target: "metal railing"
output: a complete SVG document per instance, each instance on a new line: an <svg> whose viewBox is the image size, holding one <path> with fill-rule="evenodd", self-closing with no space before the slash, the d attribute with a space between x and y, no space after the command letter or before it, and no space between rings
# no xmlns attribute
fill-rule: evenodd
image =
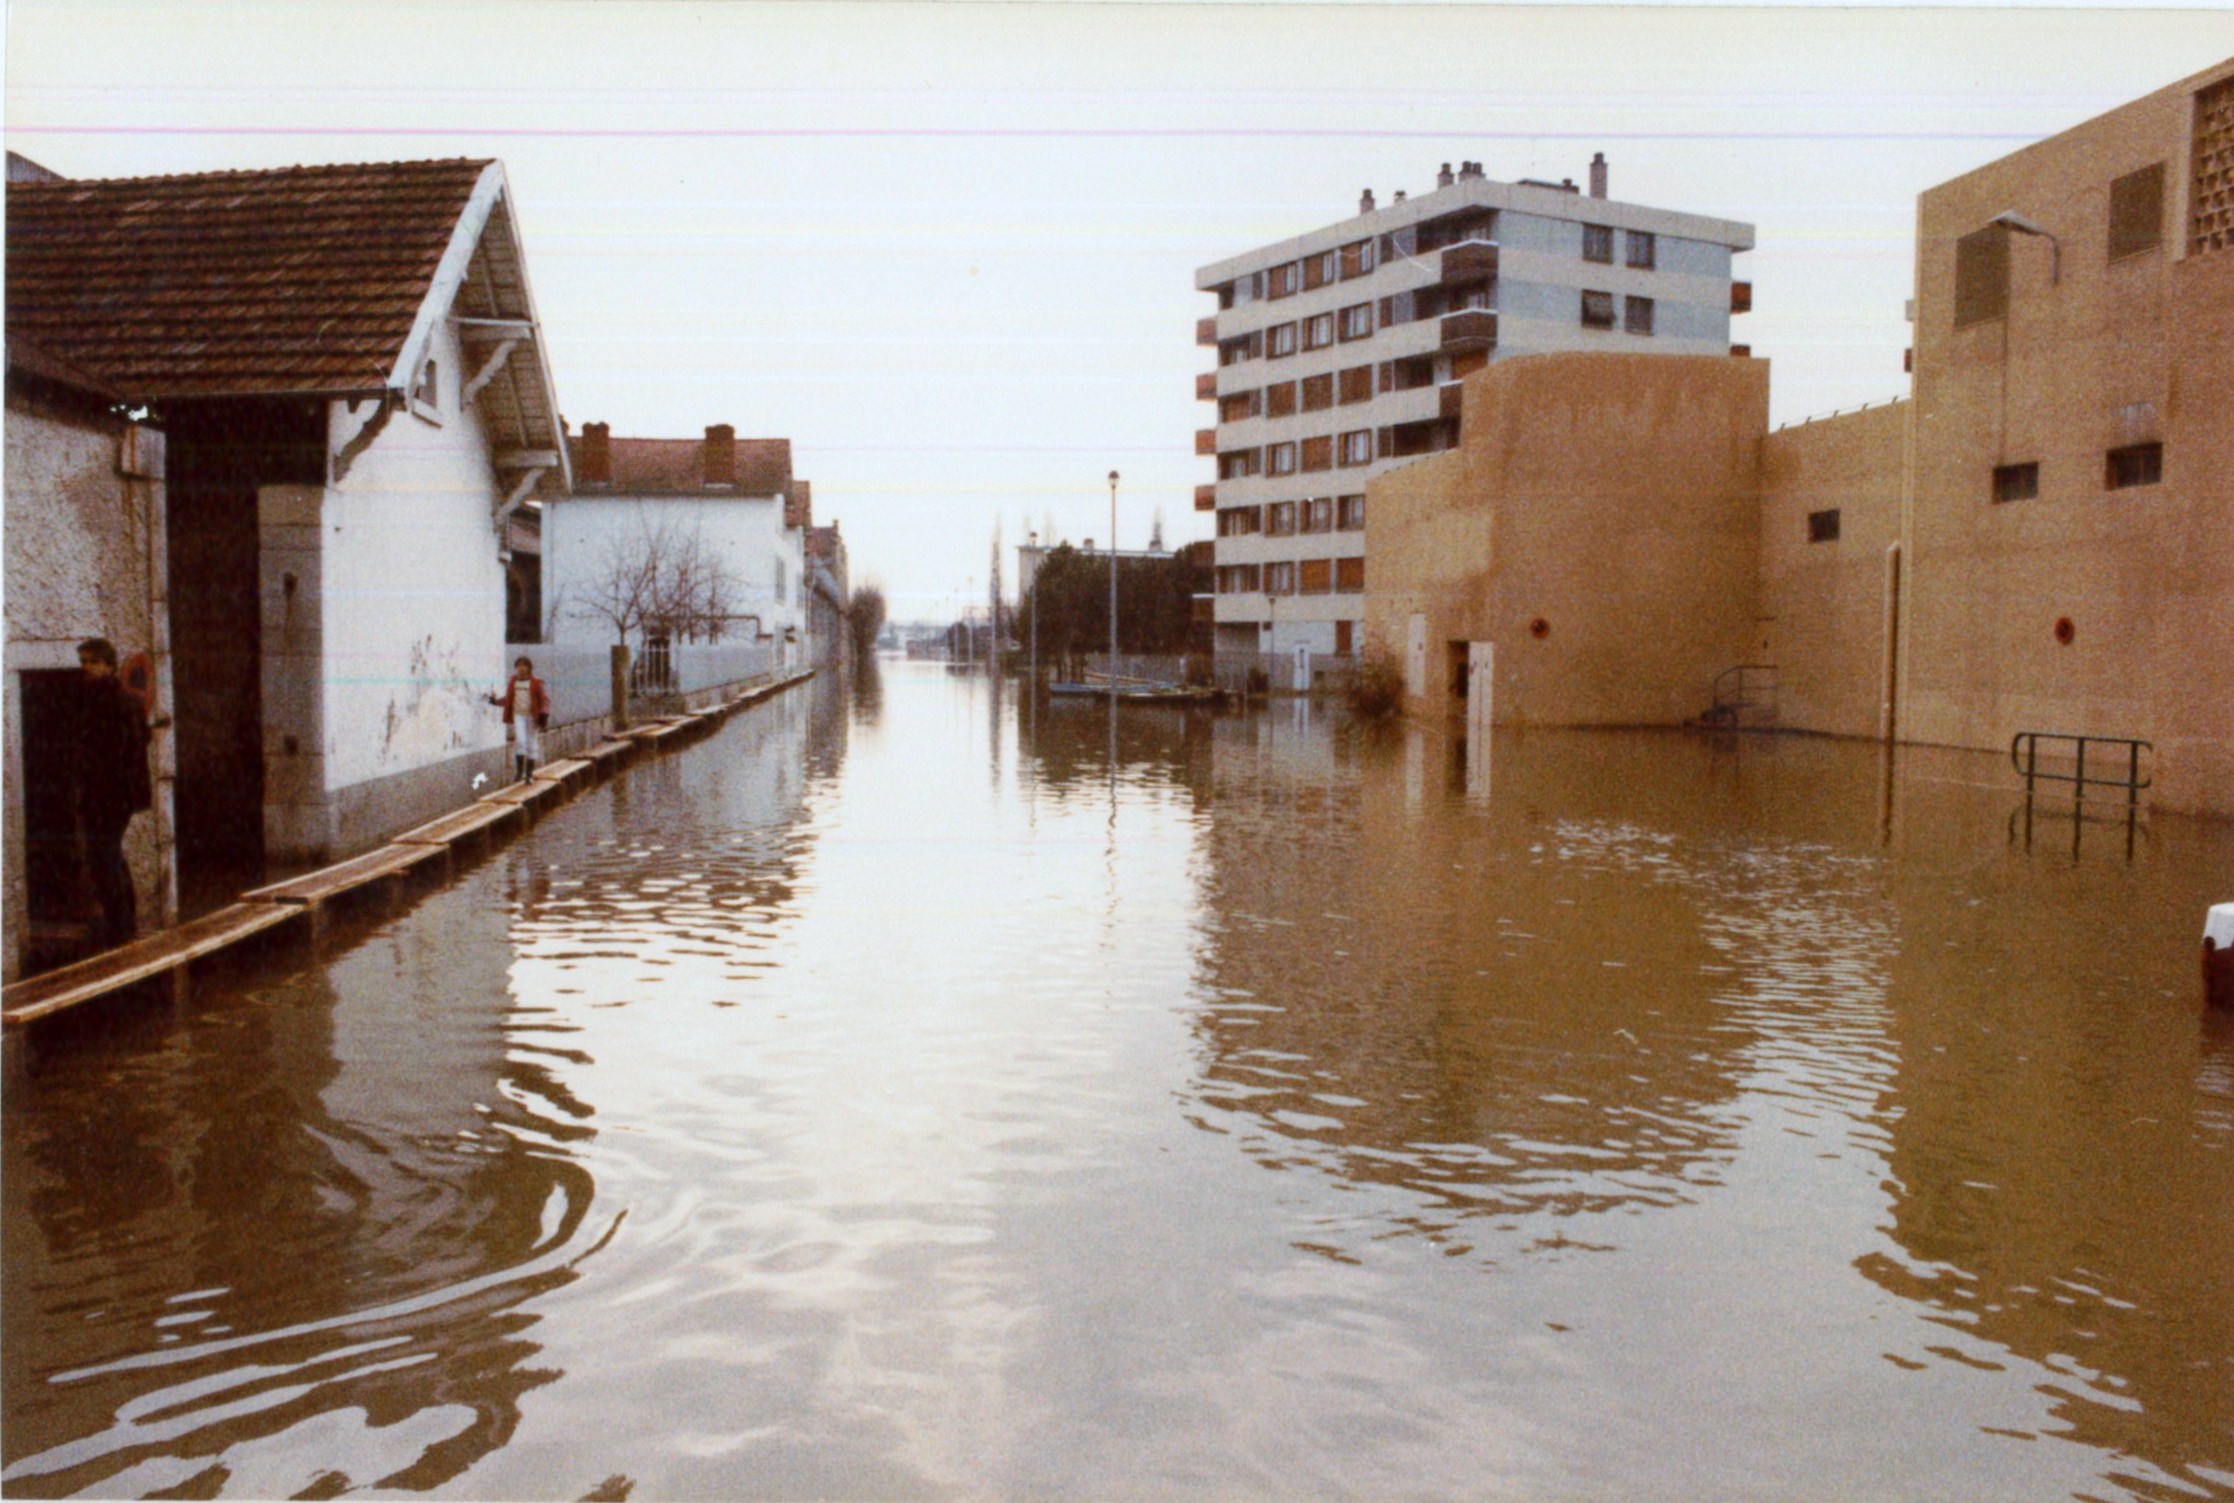
<svg viewBox="0 0 2234 1503"><path fill-rule="evenodd" d="M2086 800L2087 788L2124 789L2125 856L2133 859L2140 806L2138 794L2153 783L2141 768L2141 754L2145 749L2153 755L2153 745L2144 739L2030 731L2020 731L2013 736L2010 748L2012 767L2024 779L2025 795L2021 810L2011 816L2011 837L2014 844L2021 813L2023 842L2028 850L2032 847L2035 798L2041 784L2070 784L2072 789L2073 859L2078 858L2085 825L2089 822ZM2072 757L2068 772L2057 765L2042 768L2040 758L2044 742L2053 757L2067 747ZM2088 770L2089 747L2099 748L2095 773Z"/></svg>
<svg viewBox="0 0 2234 1503"><path fill-rule="evenodd" d="M2013 768L2024 778L2027 798L2034 797L2037 783L2072 783L2074 800L2084 801L2087 787L2123 788L2129 805L2137 804L2139 791L2151 786L2151 779L2142 775L2140 756L2144 749L2154 754L2151 742L2136 738L2021 731L2012 738L2010 751ZM2087 769L2088 747L2124 748L2124 771L2115 775L2090 775ZM2073 751L2073 768L2067 772L2039 767L2039 755L2043 741L2053 748L2068 745ZM2112 750L2111 759L2114 765L2117 754Z"/></svg>
<svg viewBox="0 0 2234 1503"><path fill-rule="evenodd" d="M1779 682L1777 666L1773 664L1740 664L1725 670L1715 678L1712 688L1712 704L1700 719L1704 724L1735 728L1748 723L1748 712L1756 712L1750 723L1758 725L1774 725L1777 719Z"/></svg>

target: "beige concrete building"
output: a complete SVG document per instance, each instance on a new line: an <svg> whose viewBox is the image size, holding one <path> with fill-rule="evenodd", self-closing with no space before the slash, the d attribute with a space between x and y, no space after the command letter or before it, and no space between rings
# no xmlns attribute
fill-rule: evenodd
<svg viewBox="0 0 2234 1503"><path fill-rule="evenodd" d="M2154 804L2172 810L2234 815L2234 59L1928 191L1919 198L1913 399L1767 433L1763 361L1536 356L1468 376L1460 449L1375 478L1366 508L1376 572L1366 601L1367 643L1404 663L1413 713L1453 713L1475 642L1487 643L1496 723L1686 723L1717 708L1803 730L1998 751L2023 730L2145 739L2153 746Z"/></svg>

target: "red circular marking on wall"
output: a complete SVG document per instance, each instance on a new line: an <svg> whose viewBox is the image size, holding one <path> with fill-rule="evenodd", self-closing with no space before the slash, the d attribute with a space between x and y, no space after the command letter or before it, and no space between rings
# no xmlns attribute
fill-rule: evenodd
<svg viewBox="0 0 2234 1503"><path fill-rule="evenodd" d="M1541 639L1548 635L1550 628L1548 620L1539 616L1531 620L1528 630L1533 637Z"/></svg>
<svg viewBox="0 0 2234 1503"><path fill-rule="evenodd" d="M2053 631L2055 638L2060 644L2067 645L2071 644L2075 637L2075 625L2070 617L2058 617L2054 625Z"/></svg>

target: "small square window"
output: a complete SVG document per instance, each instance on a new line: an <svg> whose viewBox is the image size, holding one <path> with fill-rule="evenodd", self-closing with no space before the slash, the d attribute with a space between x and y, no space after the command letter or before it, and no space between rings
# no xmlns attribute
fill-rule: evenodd
<svg viewBox="0 0 2234 1503"><path fill-rule="evenodd" d="M1652 298L1629 296L1624 299L1624 331L1633 335L1651 336L1654 331L1654 303Z"/></svg>
<svg viewBox="0 0 2234 1503"><path fill-rule="evenodd" d="M1810 543L1818 543L1836 541L1840 538L1840 510L1835 508L1808 513L1808 539Z"/></svg>
<svg viewBox="0 0 2234 1503"><path fill-rule="evenodd" d="M1585 224L1582 228L1583 240L1583 260L1604 264L1611 264L1613 260L1613 231L1611 227Z"/></svg>
<svg viewBox="0 0 2234 1503"><path fill-rule="evenodd" d="M1359 531L1365 528L1365 497L1361 494L1338 498L1338 529L1345 531ZM1362 433L1358 435L1366 440L1365 448L1369 459L1371 446L1369 433Z"/></svg>
<svg viewBox="0 0 2234 1503"><path fill-rule="evenodd" d="M1615 325L1614 297L1610 292L1585 290L1581 294L1581 325L1587 328L1612 329Z"/></svg>
<svg viewBox="0 0 2234 1503"><path fill-rule="evenodd" d="M1301 385L1302 409L1308 413L1328 409L1334 405L1334 374L1330 372L1302 379Z"/></svg>
<svg viewBox="0 0 2234 1503"><path fill-rule="evenodd" d="M1992 499L1995 504L2036 498L2038 494L2038 462L2029 462L1995 467L1992 479Z"/></svg>
<svg viewBox="0 0 2234 1503"><path fill-rule="evenodd" d="M1650 232L1628 231L1626 235L1627 266L1636 269L1653 269L1656 264L1656 236Z"/></svg>
<svg viewBox="0 0 2234 1503"><path fill-rule="evenodd" d="M2160 484L2162 472L2162 443L2153 442L2110 450L2106 456L2105 473L2105 488L2113 490Z"/></svg>

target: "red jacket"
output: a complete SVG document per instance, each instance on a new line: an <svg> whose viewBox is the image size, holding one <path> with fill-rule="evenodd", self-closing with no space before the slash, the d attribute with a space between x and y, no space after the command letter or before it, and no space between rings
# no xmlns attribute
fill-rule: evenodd
<svg viewBox="0 0 2234 1503"><path fill-rule="evenodd" d="M532 711L538 729L546 728L550 709L550 701L547 687L539 677L531 674L529 680ZM516 682L516 678L507 678L502 689L489 697L490 703L501 705L503 723L510 727L514 721L514 699L513 686Z"/></svg>

